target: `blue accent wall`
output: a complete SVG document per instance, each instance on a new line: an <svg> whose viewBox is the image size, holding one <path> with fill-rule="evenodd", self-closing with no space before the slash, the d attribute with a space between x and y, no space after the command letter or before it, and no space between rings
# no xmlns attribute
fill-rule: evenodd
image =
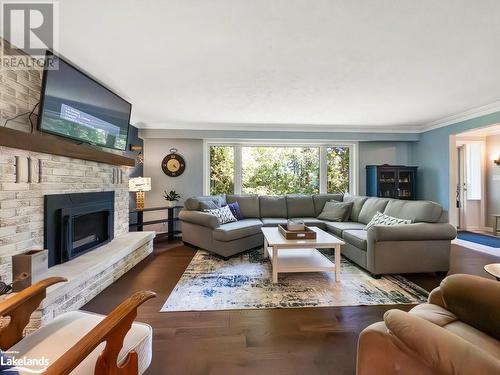
<svg viewBox="0 0 500 375"><path fill-rule="evenodd" d="M422 133L418 142L413 143L411 153L412 164L419 166L418 179L418 198L439 202L447 211L449 207L449 136L455 134L461 133L473 129L480 128L500 123L500 111L491 114L478 117L440 128Z"/></svg>

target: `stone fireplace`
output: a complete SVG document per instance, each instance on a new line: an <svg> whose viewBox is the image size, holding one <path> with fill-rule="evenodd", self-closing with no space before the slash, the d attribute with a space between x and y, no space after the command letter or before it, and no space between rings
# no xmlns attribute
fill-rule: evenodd
<svg viewBox="0 0 500 375"><path fill-rule="evenodd" d="M44 200L44 246L48 251L48 263L49 267L69 261L111 241L114 237L114 191L100 192L78 193L45 195Z"/></svg>

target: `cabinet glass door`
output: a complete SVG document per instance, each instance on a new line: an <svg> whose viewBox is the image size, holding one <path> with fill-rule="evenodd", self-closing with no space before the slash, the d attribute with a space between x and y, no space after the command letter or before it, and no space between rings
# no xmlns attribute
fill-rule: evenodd
<svg viewBox="0 0 500 375"><path fill-rule="evenodd" d="M412 171L406 170L408 171L399 171L398 174L398 194L397 198L404 199L411 199L413 195L413 179L414 175L413 171Z"/></svg>
<svg viewBox="0 0 500 375"><path fill-rule="evenodd" d="M395 197L396 193L397 185L397 175L396 170L379 170L379 197L384 197L391 198Z"/></svg>

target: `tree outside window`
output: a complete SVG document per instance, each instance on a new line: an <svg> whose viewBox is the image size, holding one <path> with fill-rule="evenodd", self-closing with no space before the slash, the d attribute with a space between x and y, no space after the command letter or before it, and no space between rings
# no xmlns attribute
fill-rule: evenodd
<svg viewBox="0 0 500 375"><path fill-rule="evenodd" d="M229 194L234 194L234 147L230 146L210 146L210 195Z"/></svg>
<svg viewBox="0 0 500 375"><path fill-rule="evenodd" d="M298 193L302 193L311 194L319 192L319 147L257 146L244 146L242 149L242 193L265 195L278 195Z"/></svg>
<svg viewBox="0 0 500 375"><path fill-rule="evenodd" d="M349 192L350 162L350 148L343 146L333 146L331 147L327 147L326 153L327 157L327 193L344 193Z"/></svg>

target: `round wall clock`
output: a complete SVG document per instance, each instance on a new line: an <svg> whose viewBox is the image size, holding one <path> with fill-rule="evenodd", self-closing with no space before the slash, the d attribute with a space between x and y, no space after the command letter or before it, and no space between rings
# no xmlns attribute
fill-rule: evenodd
<svg viewBox="0 0 500 375"><path fill-rule="evenodd" d="M185 162L184 158L177 153L177 149L170 149L170 153L163 159L162 164L162 170L167 176L174 177L180 176L185 170Z"/></svg>

